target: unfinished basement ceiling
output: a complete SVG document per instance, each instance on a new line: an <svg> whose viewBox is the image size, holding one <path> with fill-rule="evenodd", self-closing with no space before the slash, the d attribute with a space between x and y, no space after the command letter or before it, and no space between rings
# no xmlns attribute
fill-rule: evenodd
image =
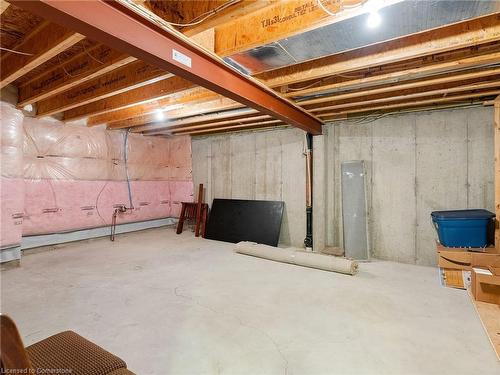
<svg viewBox="0 0 500 375"><path fill-rule="evenodd" d="M378 11L383 21L380 26L375 29L368 29L367 24L367 13L350 18L294 36L248 50L225 58L225 61L246 74L255 74L354 49L359 48L446 25L490 14L500 10L500 1L468 0L464 1L450 0L433 1L404 1L387 6Z"/></svg>
<svg viewBox="0 0 500 375"><path fill-rule="evenodd" d="M204 0L185 2L159 0L151 3L139 1L133 6L140 14L164 24L177 21L183 23L211 10L210 17L191 28L180 28L180 32L219 56L239 59L240 69L323 122L349 117L363 116L410 109L489 104L500 92L500 1L457 1L379 0L387 6L380 10L382 22L372 30L367 28L368 7L362 7L363 0L323 0L322 4L335 13L343 2L357 5L351 11L328 15L316 0L275 1L271 0L218 1ZM106 127L111 130L124 129L148 135L204 135L224 132L283 127L286 122L206 89L156 66L110 46L98 43L77 33L69 23L66 28L22 9L27 2L13 2L2 13L2 48L17 50L28 55L15 55L7 51L0 52L3 67L11 67L3 84L11 84L12 104L30 109L30 115L42 118L51 116L66 122Z"/></svg>

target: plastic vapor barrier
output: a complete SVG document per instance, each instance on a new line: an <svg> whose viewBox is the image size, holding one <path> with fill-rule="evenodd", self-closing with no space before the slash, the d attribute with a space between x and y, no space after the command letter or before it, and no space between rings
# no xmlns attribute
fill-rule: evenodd
<svg viewBox="0 0 500 375"><path fill-rule="evenodd" d="M21 235L49 234L110 225L114 210L120 206L125 206L127 211L118 215L117 223L140 221L169 217L179 217L181 201L193 201L193 187L191 171L191 145L189 136L168 138L148 137L137 134L71 125L25 117L18 111L2 102L2 247L20 242ZM19 233L14 236L10 229L15 226Z"/></svg>
<svg viewBox="0 0 500 375"><path fill-rule="evenodd" d="M1 174L0 185L0 204L1 208L0 223L0 247L7 247L19 244L22 236L22 232L24 201L23 156L23 114L10 105L0 102L0 119L1 123L0 130L0 170Z"/></svg>

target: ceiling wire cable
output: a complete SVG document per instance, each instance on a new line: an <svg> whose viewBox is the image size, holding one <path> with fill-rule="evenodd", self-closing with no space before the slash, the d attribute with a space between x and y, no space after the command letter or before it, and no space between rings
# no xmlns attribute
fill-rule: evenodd
<svg viewBox="0 0 500 375"><path fill-rule="evenodd" d="M166 21L171 25L179 27L183 27L194 26L200 24L209 18L223 10L237 3L241 2L241 0L231 0L217 7L194 18L194 19L187 23L177 23Z"/></svg>
<svg viewBox="0 0 500 375"><path fill-rule="evenodd" d="M57 56L59 64L64 73L70 77L71 78L77 77L83 74L84 72L75 75L70 73L69 73L64 65L63 61L61 61L60 54L57 55Z"/></svg>
<svg viewBox="0 0 500 375"><path fill-rule="evenodd" d="M398 115L412 113L426 111L431 111L452 110L458 108L472 108L482 106L481 101L476 102L464 103L460 105L448 105L440 107L432 108L418 108L398 110L380 114L377 116L375 115L381 111L375 111L370 114L360 117L356 117L345 119L340 119L326 120L326 122L332 123L345 121L346 123L353 124L364 124L372 122L379 119L383 117L398 116Z"/></svg>
<svg viewBox="0 0 500 375"><path fill-rule="evenodd" d="M1 47L0 46L0 50L9 52L22 55L29 56L33 56L34 54L10 49L9 48Z"/></svg>
<svg viewBox="0 0 500 375"><path fill-rule="evenodd" d="M287 92L304 90L312 87L315 85L333 77L340 76L338 77L357 79L361 79L366 78L364 73L360 73L359 75L355 76L356 75L334 74L330 75L314 82L305 86L298 88L292 88L288 87ZM499 67L500 65L499 63L490 63L477 66L474 68L479 70L484 69ZM406 79L394 78L387 81L386 83L396 83L410 80L419 78L417 76L412 78ZM445 74L451 73L457 73L462 71L466 71L471 69L471 67L461 67L450 71ZM439 76L444 74L443 72L435 72L424 76L427 77ZM404 66L404 64L395 65L396 68L400 66ZM336 90L334 92L343 91L341 90ZM329 92L324 93L329 95ZM314 94L317 95L324 95L322 94ZM375 75L370 77L376 77ZM317 97L313 95L312 97ZM309 95L307 98L309 99Z"/></svg>
<svg viewBox="0 0 500 375"><path fill-rule="evenodd" d="M310 88L321 82L325 81L327 79L338 76L339 77L345 78L358 79L363 78L362 74L356 76L352 75L334 74L333 74L328 76L305 86L298 88L287 88L287 91L299 91Z"/></svg>
<svg viewBox="0 0 500 375"><path fill-rule="evenodd" d="M95 205L96 211L99 217L105 226L107 223L105 219L102 216L99 209L99 201L102 194L104 190L108 184L109 180L104 183L97 196L96 195Z"/></svg>
<svg viewBox="0 0 500 375"><path fill-rule="evenodd" d="M305 86L298 88L293 88L287 87L287 92L292 91L299 91L310 88L314 86L319 83L320 83L325 79L321 79Z"/></svg>
<svg viewBox="0 0 500 375"><path fill-rule="evenodd" d="M1 27L0 28L0 32L7 34L7 35L15 37L17 39L21 39L26 35L18 31L12 29L8 29Z"/></svg>
<svg viewBox="0 0 500 375"><path fill-rule="evenodd" d="M129 205L128 209L133 210L134 207L132 201L132 197L130 180L128 166L128 137L131 130L131 128L130 128L126 131L125 135L124 144L124 155L125 167L126 177L128 192L129 201Z"/></svg>
<svg viewBox="0 0 500 375"><path fill-rule="evenodd" d="M160 24L164 22L170 25L170 26L183 27L195 26L200 24L209 18L213 16L223 10L242 1L243 0L231 0L223 4L194 18L190 21L186 23L180 23L172 22L165 20L161 19L161 21L157 19L153 19L149 16L148 18L156 23ZM136 9L142 13L145 13L145 11L141 9L142 7L136 4L128 2Z"/></svg>
<svg viewBox="0 0 500 375"><path fill-rule="evenodd" d="M90 54L87 50L85 46L85 44L82 40L82 44L81 44L83 48L83 51L91 58L95 61L102 65L105 63L101 61Z"/></svg>
<svg viewBox="0 0 500 375"><path fill-rule="evenodd" d="M369 0L364 0L358 4L354 5L347 5L341 4L341 9L337 12L333 12L327 9L323 2L323 0L317 0L318 5L320 6L322 10L331 16L337 16L345 10L348 9L354 9L365 5L365 3Z"/></svg>
<svg viewBox="0 0 500 375"><path fill-rule="evenodd" d="M319 90L309 95L296 96L295 99L298 103L299 102L312 99L330 97L330 96L334 98L336 94L344 92L354 90L347 87L348 88L324 89L322 91L320 86ZM361 89L368 88L381 85L399 83L403 83L407 81L411 81L419 77L413 77L408 79L394 78L390 79L385 82L378 83L365 85L353 89ZM428 77L430 78L443 75L447 75L451 73L459 73L463 71L471 70L470 67L462 67L464 68L455 69L451 71L443 73L444 72L437 72L423 76L426 78ZM493 63L479 66L472 68L472 70L477 71L485 71L492 68L500 67L500 63ZM312 84L299 89L294 89L288 88L289 91L298 91L309 88L309 86L314 86ZM334 76L334 75L323 78L323 80ZM320 81L314 83L322 82ZM350 81L346 81L347 83Z"/></svg>

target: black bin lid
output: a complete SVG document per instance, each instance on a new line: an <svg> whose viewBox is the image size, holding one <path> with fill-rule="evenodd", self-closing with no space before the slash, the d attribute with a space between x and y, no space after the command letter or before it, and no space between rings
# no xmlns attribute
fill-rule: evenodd
<svg viewBox="0 0 500 375"><path fill-rule="evenodd" d="M435 219L447 219L460 220L460 219L464 220L485 219L493 219L496 215L488 210L482 209L468 209L464 210L457 210L435 211L430 214Z"/></svg>

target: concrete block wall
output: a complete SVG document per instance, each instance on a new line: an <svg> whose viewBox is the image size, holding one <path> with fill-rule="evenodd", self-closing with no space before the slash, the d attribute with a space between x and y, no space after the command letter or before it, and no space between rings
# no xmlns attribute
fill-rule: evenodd
<svg viewBox="0 0 500 375"><path fill-rule="evenodd" d="M286 202L280 237L280 244L287 246L293 246L302 247L306 232L305 204L305 175L304 132L298 129L282 129L281 130L241 133L237 133L192 139L193 177L196 191L199 183L203 183L205 188L205 202L211 204L214 198L250 199L265 200L278 200Z"/></svg>
<svg viewBox="0 0 500 375"><path fill-rule="evenodd" d="M326 167L326 226L324 242L329 246L342 246L342 234L340 176L340 162L350 160L365 160L367 171L367 195L369 219L369 235L372 256L376 258L423 265L436 265L436 259L434 242L436 235L430 221L430 213L435 210L473 208L485 208L493 211L494 206L493 145L493 111L491 107L422 112L384 117L368 123L338 122L325 127L324 132Z"/></svg>

